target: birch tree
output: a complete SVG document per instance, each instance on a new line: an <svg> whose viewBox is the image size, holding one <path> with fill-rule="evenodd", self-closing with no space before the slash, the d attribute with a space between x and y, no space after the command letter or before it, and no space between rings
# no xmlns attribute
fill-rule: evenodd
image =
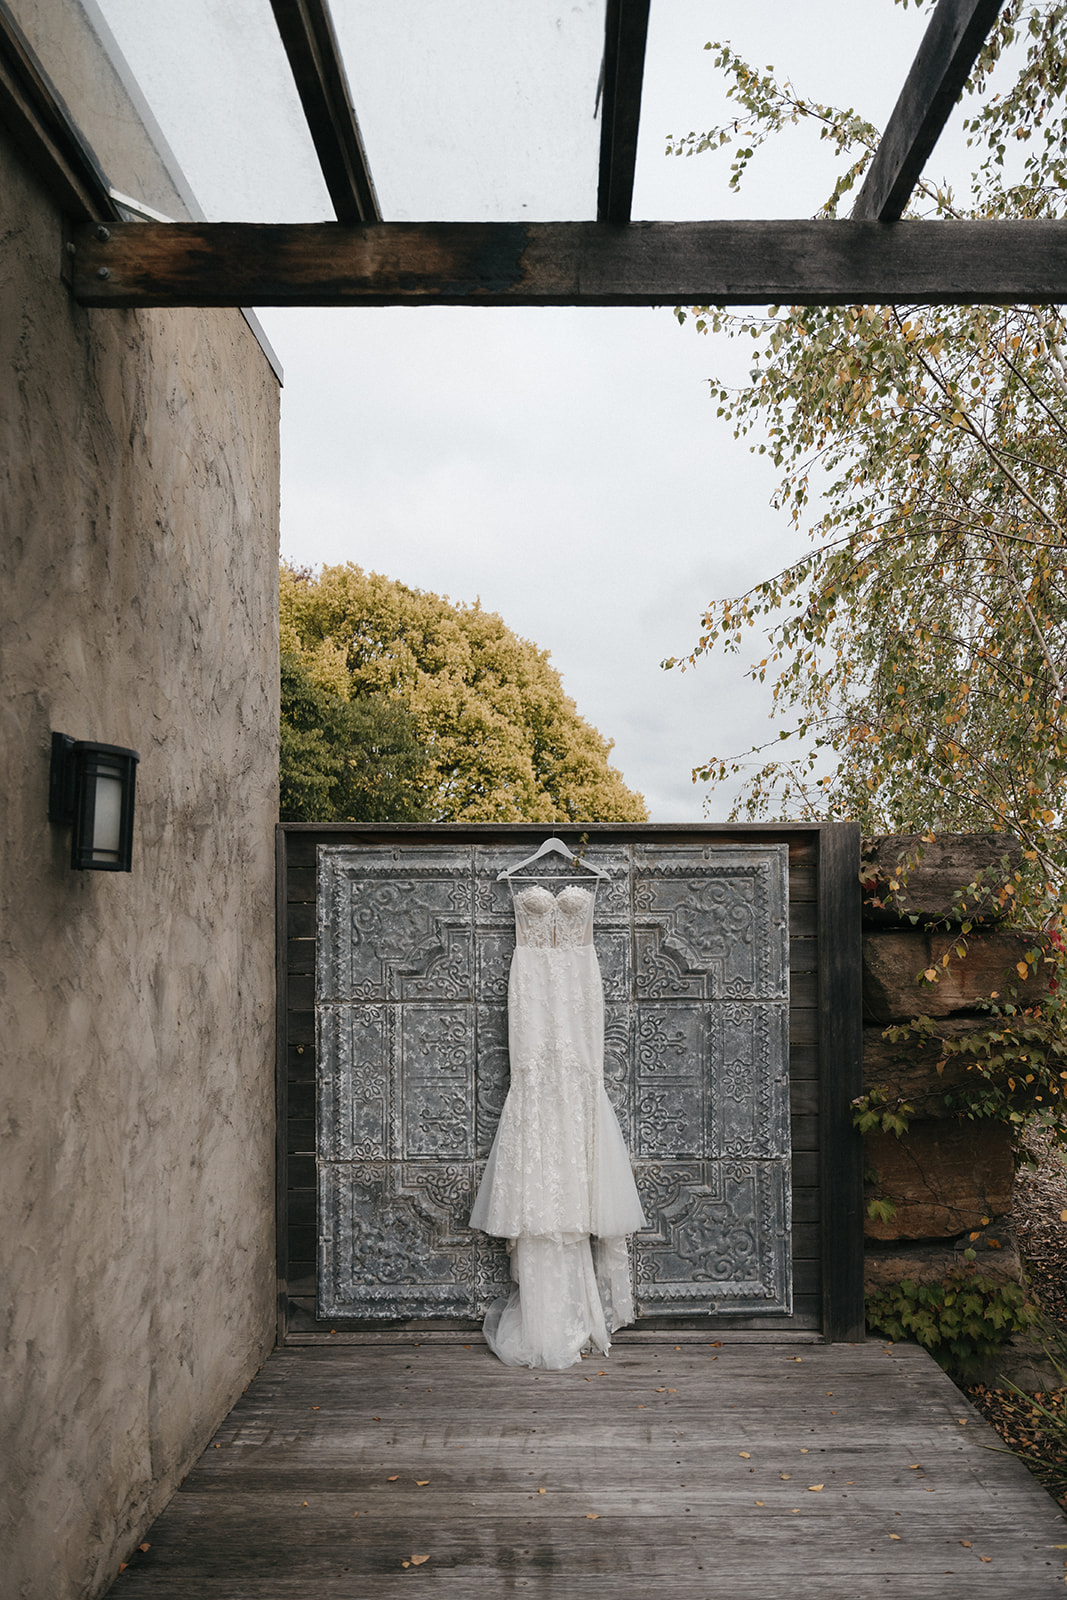
<svg viewBox="0 0 1067 1600"><path fill-rule="evenodd" d="M1011 833L1024 848L1026 919L1036 928L1067 914L1064 797L1067 778L1067 339L1060 307L953 307L857 305L845 308L776 307L738 314L706 306L677 309L701 333L747 339L753 350L748 381L737 389L711 379L717 412L751 448L767 454L780 474L774 504L811 539L808 554L744 594L710 601L694 646L665 666L692 665L711 650L748 651L753 631L763 639L748 672L771 687L777 736L742 754L711 753L695 775L713 784L742 774L745 782L735 815L852 816L867 833L960 829ZM1067 159L1065 6L1008 0L971 79L984 98L965 124L975 163L965 196L927 176L919 183L910 214L931 217L1062 217ZM730 186L740 187L761 146L792 125L816 127L839 159L840 172L821 214L839 215L870 162L880 133L853 110L817 103L772 69L756 70L724 44L708 45L738 113L729 123L667 142L678 157L723 150L731 159Z"/></svg>

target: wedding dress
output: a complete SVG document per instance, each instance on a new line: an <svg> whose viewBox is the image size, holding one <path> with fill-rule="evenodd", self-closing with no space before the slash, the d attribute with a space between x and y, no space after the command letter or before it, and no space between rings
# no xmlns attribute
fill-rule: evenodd
<svg viewBox="0 0 1067 1600"><path fill-rule="evenodd" d="M569 1367L591 1346L607 1355L611 1332L634 1319L626 1234L646 1226L626 1146L603 1084L603 989L593 942L594 891L571 884L555 896L538 884L512 885L517 934L508 987L510 1087L471 1217L471 1226L508 1240L514 1289L487 1309L483 1330L490 1347L506 1364L553 1368Z"/></svg>

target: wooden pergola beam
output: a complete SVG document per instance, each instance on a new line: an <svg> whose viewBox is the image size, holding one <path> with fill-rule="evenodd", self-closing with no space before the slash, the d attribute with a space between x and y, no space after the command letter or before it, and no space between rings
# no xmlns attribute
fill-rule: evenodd
<svg viewBox="0 0 1067 1600"><path fill-rule="evenodd" d="M605 21L605 45L602 72L601 125L597 216L600 221L625 225L630 219L639 129L644 62L651 0L608 0Z"/></svg>
<svg viewBox="0 0 1067 1600"><path fill-rule="evenodd" d="M852 219L896 222L901 216L1005 0L940 0L928 27L852 211Z"/></svg>
<svg viewBox="0 0 1067 1600"><path fill-rule="evenodd" d="M268 225L240 223L116 224L104 239L84 225L74 232L73 291L80 303L98 307L293 305L482 305L637 306L662 304L1057 303L1067 300L1067 221L903 221L898 223L794 220L636 223L621 228L597 223L388 223L349 228L333 223Z"/></svg>
<svg viewBox="0 0 1067 1600"><path fill-rule="evenodd" d="M327 0L270 0L330 197L339 222L349 225L381 221L376 194Z"/></svg>
<svg viewBox="0 0 1067 1600"><path fill-rule="evenodd" d="M0 0L0 120L8 129L26 161L52 195L64 215L76 221L108 221L121 215L110 196L108 181L5 2Z"/></svg>

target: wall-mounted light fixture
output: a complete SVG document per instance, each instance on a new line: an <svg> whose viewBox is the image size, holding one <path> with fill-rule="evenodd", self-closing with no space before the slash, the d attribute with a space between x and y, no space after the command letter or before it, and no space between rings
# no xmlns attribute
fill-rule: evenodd
<svg viewBox="0 0 1067 1600"><path fill-rule="evenodd" d="M134 750L75 739L53 731L49 791L49 820L71 826L71 867L78 870L131 871L136 768L140 757Z"/></svg>

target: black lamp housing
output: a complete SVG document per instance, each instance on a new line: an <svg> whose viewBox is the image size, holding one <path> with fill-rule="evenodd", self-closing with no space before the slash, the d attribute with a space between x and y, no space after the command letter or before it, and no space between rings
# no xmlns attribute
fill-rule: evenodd
<svg viewBox="0 0 1067 1600"><path fill-rule="evenodd" d="M66 735L53 732L49 792L49 820L71 827L71 865L72 869L131 872L136 768L140 758L135 750L87 741L77 741Z"/></svg>

